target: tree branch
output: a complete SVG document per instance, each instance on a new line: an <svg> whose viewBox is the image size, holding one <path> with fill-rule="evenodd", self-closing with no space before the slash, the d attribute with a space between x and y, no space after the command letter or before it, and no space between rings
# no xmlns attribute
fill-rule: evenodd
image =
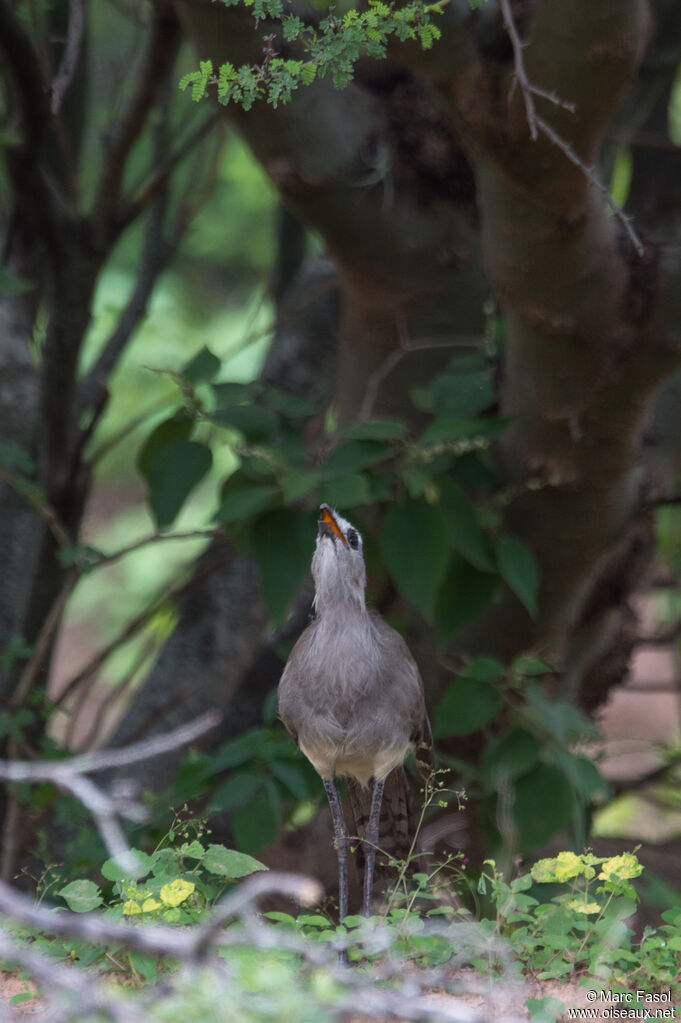
<svg viewBox="0 0 681 1023"><path fill-rule="evenodd" d="M16 85L16 94L20 107L26 143L31 149L38 149L50 119L50 110L46 95L46 87L40 72L40 61L29 36L15 11L6 0L0 0L0 48L3 52L7 66Z"/></svg>
<svg viewBox="0 0 681 1023"><path fill-rule="evenodd" d="M104 163L93 204L92 218L100 243L116 235L125 224L120 223L123 178L128 155L143 129L160 90L174 63L181 39L178 23L171 10L165 3L154 3L150 34L134 92L123 115L111 131L107 140Z"/></svg>
<svg viewBox="0 0 681 1023"><path fill-rule="evenodd" d="M126 625L116 638L94 656L64 687L55 701L55 707L61 707L66 699L97 671L99 670L113 652L136 635L162 607L166 606L168 602L178 601L225 561L223 557L199 566L190 578L173 589L162 594ZM233 556L233 551L229 550L228 554L230 561Z"/></svg>
<svg viewBox="0 0 681 1023"><path fill-rule="evenodd" d="M180 727L166 734L117 750L108 750L55 762L43 761L32 763L0 761L0 778L13 782L48 782L76 797L91 813L109 853L123 870L135 871L136 861L130 850L119 821L122 816L139 823L147 818L147 810L133 799L129 785L115 787L113 793L106 793L84 774L129 765L180 748L216 726L221 718L220 712L210 711L191 723ZM2 875L7 878L8 872L6 868Z"/></svg>
<svg viewBox="0 0 681 1023"><path fill-rule="evenodd" d="M539 132L543 134L576 166L580 169L587 179L604 197L607 204L626 231L639 257L644 255L646 248L631 223L631 218L627 216L615 201L606 186L600 181L593 168L587 166L567 141L541 117L537 115L533 96L539 96L572 113L576 110L575 104L563 101L554 93L536 86L531 83L527 75L522 52L523 46L516 27L511 8L510 0L500 0L500 6L504 23L512 45L514 60L514 85L518 85L524 102L526 117L532 140L536 142Z"/></svg>
<svg viewBox="0 0 681 1023"><path fill-rule="evenodd" d="M69 9L69 23L66 44L60 65L52 83L50 91L51 95L50 109L52 114L56 115L60 110L64 97L70 85L76 70L80 56L84 34L85 22L85 7L84 0L70 0Z"/></svg>

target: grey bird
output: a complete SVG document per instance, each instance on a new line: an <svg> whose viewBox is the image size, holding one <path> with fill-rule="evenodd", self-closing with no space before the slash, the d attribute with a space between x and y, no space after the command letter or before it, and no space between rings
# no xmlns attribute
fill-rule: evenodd
<svg viewBox="0 0 681 1023"><path fill-rule="evenodd" d="M346 776L357 832L363 832L364 850L363 914L370 912L383 792L387 834L381 836L381 848L405 855L409 848L407 786L403 763L408 753L415 749L418 769L425 778L433 772L432 740L420 673L404 639L375 612L367 610L365 600L366 576L362 538L358 530L326 504L322 504L311 568L315 586L314 619L299 638L288 659L279 686L279 714L288 731L322 778L332 813L339 872L339 908L341 921L348 913L347 859L350 841L336 782L338 776Z"/></svg>

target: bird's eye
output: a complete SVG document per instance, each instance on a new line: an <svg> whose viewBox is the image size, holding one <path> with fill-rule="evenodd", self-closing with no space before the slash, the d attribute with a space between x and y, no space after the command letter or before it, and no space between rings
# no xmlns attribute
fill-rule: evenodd
<svg viewBox="0 0 681 1023"><path fill-rule="evenodd" d="M357 532L353 529L348 529L346 536L347 540L350 546L354 550L358 550L359 540Z"/></svg>

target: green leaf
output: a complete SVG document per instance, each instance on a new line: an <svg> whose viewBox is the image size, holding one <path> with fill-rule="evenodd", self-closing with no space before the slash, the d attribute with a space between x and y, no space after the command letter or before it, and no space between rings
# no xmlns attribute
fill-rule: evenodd
<svg viewBox="0 0 681 1023"><path fill-rule="evenodd" d="M302 418L311 415L314 411L312 404L307 399L291 393L274 388L268 388L264 395L264 399L269 407L291 419Z"/></svg>
<svg viewBox="0 0 681 1023"><path fill-rule="evenodd" d="M298 923L306 926L317 927L317 928L322 927L326 928L329 927L330 923L329 919L318 914L302 914L298 916Z"/></svg>
<svg viewBox="0 0 681 1023"><path fill-rule="evenodd" d="M551 665L544 661L527 654L520 654L512 661L512 672L522 676L531 677L542 676L548 674L552 674L555 670Z"/></svg>
<svg viewBox="0 0 681 1023"><path fill-rule="evenodd" d="M146 980L151 983L155 983L158 976L158 968L156 960L152 955L137 949L132 949L129 953L130 962L134 969Z"/></svg>
<svg viewBox="0 0 681 1023"><path fill-rule="evenodd" d="M432 620L437 590L446 573L450 556L447 523L441 509L422 500L418 499L391 506L385 516L381 531L381 546L386 565L394 578L401 593L415 604L420 609L427 620Z"/></svg>
<svg viewBox="0 0 681 1023"><path fill-rule="evenodd" d="M23 991L25 992L20 992L12 996L9 1000L8 1004L12 1006L18 1005L33 1000L37 995L30 991ZM1 287L0 292L1 294Z"/></svg>
<svg viewBox="0 0 681 1023"><path fill-rule="evenodd" d="M240 489L227 494L222 501L215 517L216 521L226 524L252 517L270 507L276 502L278 495L276 488L271 486L262 486L256 485Z"/></svg>
<svg viewBox="0 0 681 1023"><path fill-rule="evenodd" d="M547 996L540 998L530 998L526 1000L525 1005L530 1013L530 1023L554 1023L566 1013L566 1005L559 999L552 996Z"/></svg>
<svg viewBox="0 0 681 1023"><path fill-rule="evenodd" d="M281 508L265 514L256 522L252 532L253 552L258 565L263 596L273 622L277 624L282 621L308 570L312 556L315 533L314 519L309 515L287 508Z"/></svg>
<svg viewBox="0 0 681 1023"><path fill-rule="evenodd" d="M289 926L296 926L296 919L290 914L280 911L268 911L263 914L264 917L278 923L285 924Z"/></svg>
<svg viewBox="0 0 681 1023"><path fill-rule="evenodd" d="M512 727L497 736L485 747L482 758L482 765L492 787L496 787L499 781L504 782L524 774L539 762L542 747L537 738L529 732L519 727Z"/></svg>
<svg viewBox="0 0 681 1023"><path fill-rule="evenodd" d="M406 434L406 426L401 422L394 420L373 420L353 425L343 433L348 440L368 440L385 441L402 439Z"/></svg>
<svg viewBox="0 0 681 1023"><path fill-rule="evenodd" d="M310 472L292 471L285 473L282 482L282 493L283 499L286 504L294 503L304 497L312 491L319 485L321 478L321 474L317 472Z"/></svg>
<svg viewBox="0 0 681 1023"><path fill-rule="evenodd" d="M439 641L443 646L449 643L455 633L480 616L491 603L499 584L498 576L487 572L481 572L458 556L453 556L447 574L437 596L435 622Z"/></svg>
<svg viewBox="0 0 681 1023"><path fill-rule="evenodd" d="M33 283L22 278L3 267L0 267L0 295L13 295L22 293L35 287Z"/></svg>
<svg viewBox="0 0 681 1023"><path fill-rule="evenodd" d="M575 805L571 787L564 773L553 765L541 764L517 780L512 807L513 816L520 848L530 852L542 846L558 833L572 827Z"/></svg>
<svg viewBox="0 0 681 1023"><path fill-rule="evenodd" d="M240 849L249 852L256 852L276 839L278 832L280 820L280 805L273 787L264 787L246 806L235 811L232 815L231 824L234 837Z"/></svg>
<svg viewBox="0 0 681 1023"><path fill-rule="evenodd" d="M204 346L180 371L180 375L183 380L190 384L195 384L212 381L219 371L222 364L220 359L211 352L208 348Z"/></svg>
<svg viewBox="0 0 681 1023"><path fill-rule="evenodd" d="M152 464L161 451L168 446L180 441L188 440L194 428L194 422L182 412L180 412L160 423L151 433L140 450L137 457L137 468L141 475L147 478Z"/></svg>
<svg viewBox="0 0 681 1023"><path fill-rule="evenodd" d="M392 456L393 450L389 444L380 441L364 440L348 440L338 446L327 461L324 467L326 475L332 475L355 472L371 466Z"/></svg>
<svg viewBox="0 0 681 1023"><path fill-rule="evenodd" d="M261 779L255 774L242 772L235 774L225 780L216 790L209 801L208 814L231 810L235 807L244 805L252 798L261 786Z"/></svg>
<svg viewBox="0 0 681 1023"><path fill-rule="evenodd" d="M70 910L77 913L86 913L99 907L103 902L98 886L91 881L84 879L80 879L71 882L56 893L65 900Z"/></svg>
<svg viewBox="0 0 681 1023"><path fill-rule="evenodd" d="M473 566L482 571L495 572L495 565L479 525L474 507L465 491L459 484L449 477L444 477L440 482L440 503L449 523L451 544L465 560L469 561Z"/></svg>
<svg viewBox="0 0 681 1023"><path fill-rule="evenodd" d="M214 874L232 879L240 878L268 868L258 860L245 853L227 849L224 845L210 844L206 852L202 864L207 870Z"/></svg>
<svg viewBox="0 0 681 1023"><path fill-rule="evenodd" d="M230 381L219 383L212 383L211 389L215 399L217 407L221 409L226 408L230 408L253 400L254 390L254 385L251 383L245 383Z"/></svg>
<svg viewBox="0 0 681 1023"><path fill-rule="evenodd" d="M570 780L583 803L588 806L594 799L607 800L612 794L608 783L592 760L582 754L575 754L570 751L558 749L555 753L555 761Z"/></svg>
<svg viewBox="0 0 681 1023"><path fill-rule="evenodd" d="M467 734L476 731L488 724L495 718L503 703L503 696L500 690L490 685L473 679L462 677L453 682L445 695L435 709L433 720L433 729L435 737Z"/></svg>
<svg viewBox="0 0 681 1023"><path fill-rule="evenodd" d="M180 855L199 860L203 857L205 850L202 844L198 840L194 840L190 843L184 843L180 848Z"/></svg>
<svg viewBox="0 0 681 1023"><path fill-rule="evenodd" d="M243 764L256 755L262 741L262 731L258 729L253 729L220 746L211 757L211 763L207 773L213 775L223 770Z"/></svg>
<svg viewBox="0 0 681 1023"><path fill-rule="evenodd" d="M433 405L439 415L445 417L450 415L457 418L471 418L477 416L481 411L494 403L495 397L492 369L483 369L476 372L445 373L435 378L431 386Z"/></svg>
<svg viewBox="0 0 681 1023"><path fill-rule="evenodd" d="M156 454L149 466L146 476L150 491L149 498L153 514L159 529L168 528L175 519L191 493L212 467L212 454L210 448L200 442L181 440L164 447Z"/></svg>
<svg viewBox="0 0 681 1023"><path fill-rule="evenodd" d="M529 683L526 692L526 706L523 712L535 726L554 737L561 745L565 746L581 738L596 738L600 735L594 722L575 705L566 701L556 701L549 699L542 687L535 683Z"/></svg>
<svg viewBox="0 0 681 1023"><path fill-rule="evenodd" d="M508 536L502 536L498 542L497 549L497 559L501 576L513 592L523 604L533 619L537 617L537 599L539 583L539 569L535 556L526 544L516 538Z"/></svg>
<svg viewBox="0 0 681 1023"><path fill-rule="evenodd" d="M326 503L346 509L369 503L370 499L370 489L369 482L365 476L357 474L346 473L324 479L321 485L323 489L322 497Z"/></svg>
<svg viewBox="0 0 681 1023"><path fill-rule="evenodd" d="M278 427L278 417L272 410L260 405L237 405L227 408L219 408L210 415L211 420L223 426L230 427L242 433L247 440L262 440L271 437L276 431Z"/></svg>
<svg viewBox="0 0 681 1023"><path fill-rule="evenodd" d="M503 664L495 657L483 657L475 658L468 662L463 672L463 676L470 679L486 683L493 683L504 677L506 672Z"/></svg>
<svg viewBox="0 0 681 1023"><path fill-rule="evenodd" d="M273 776L284 785L295 798L300 801L304 801L310 797L310 793L306 775L304 771L299 764L277 760L269 762L269 769Z"/></svg>
<svg viewBox="0 0 681 1023"><path fill-rule="evenodd" d="M136 869L132 870L123 870L113 858L106 859L101 868L101 872L104 878L111 881L128 880L136 880L141 878L148 874L152 867L152 861L150 856L140 850L133 848L131 852L137 863Z"/></svg>

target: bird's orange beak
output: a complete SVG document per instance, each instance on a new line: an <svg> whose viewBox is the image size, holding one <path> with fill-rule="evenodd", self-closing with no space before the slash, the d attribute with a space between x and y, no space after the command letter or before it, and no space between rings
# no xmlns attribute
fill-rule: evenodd
<svg viewBox="0 0 681 1023"><path fill-rule="evenodd" d="M348 548L348 544L342 532L337 524L332 512L327 504L320 505L320 516L318 522L320 529L325 526L327 532L329 531L341 540L344 545Z"/></svg>

